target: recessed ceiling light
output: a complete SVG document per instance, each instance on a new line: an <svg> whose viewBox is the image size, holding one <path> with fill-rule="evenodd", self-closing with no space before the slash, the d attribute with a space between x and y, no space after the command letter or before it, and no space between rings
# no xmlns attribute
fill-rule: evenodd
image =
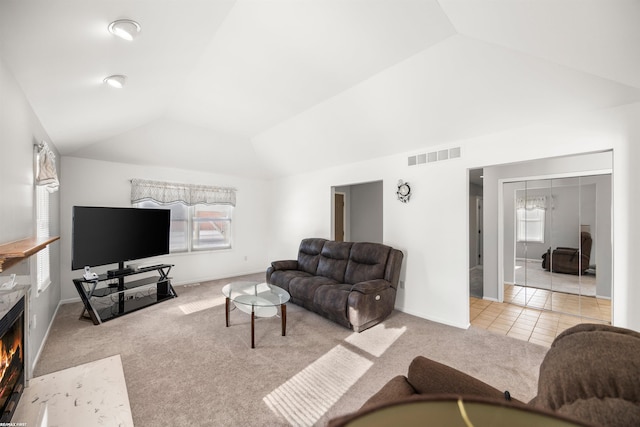
<svg viewBox="0 0 640 427"><path fill-rule="evenodd" d="M141 30L141 26L136 22L132 20L126 19L117 20L109 24L108 28L111 33L125 40L131 41L136 37Z"/></svg>
<svg viewBox="0 0 640 427"><path fill-rule="evenodd" d="M117 88L123 88L124 85L126 80L126 76L122 75L112 75L106 78L102 81L112 87Z"/></svg>

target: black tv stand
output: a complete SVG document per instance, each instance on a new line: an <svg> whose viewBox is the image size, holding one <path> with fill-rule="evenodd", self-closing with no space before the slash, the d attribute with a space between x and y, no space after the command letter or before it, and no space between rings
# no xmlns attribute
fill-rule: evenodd
<svg viewBox="0 0 640 427"><path fill-rule="evenodd" d="M80 319L91 319L95 325L160 302L177 297L170 280L169 273L173 265L169 264L161 264L159 265L134 269L121 267L117 270L113 270L106 274L99 275L97 279L88 280L84 278L72 279L84 306ZM130 281L124 279L134 275L154 272L158 274Z"/></svg>

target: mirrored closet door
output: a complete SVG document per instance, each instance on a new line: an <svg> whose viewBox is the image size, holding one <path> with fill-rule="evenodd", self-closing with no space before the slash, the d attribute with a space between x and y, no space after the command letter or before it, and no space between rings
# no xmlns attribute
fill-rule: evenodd
<svg viewBox="0 0 640 427"><path fill-rule="evenodd" d="M513 246L505 245L505 301L537 309L549 310L595 320L609 322L611 317L610 299L611 295L611 174L530 180L506 183L503 189L506 242L511 241ZM507 257L509 249L513 254Z"/></svg>

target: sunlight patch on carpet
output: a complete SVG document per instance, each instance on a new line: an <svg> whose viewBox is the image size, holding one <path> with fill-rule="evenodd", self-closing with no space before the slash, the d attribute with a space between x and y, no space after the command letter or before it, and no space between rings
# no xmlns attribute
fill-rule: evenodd
<svg viewBox="0 0 640 427"><path fill-rule="evenodd" d="M385 328L384 322L359 333L354 333L345 339L345 341L379 358L407 329L406 326L399 328Z"/></svg>
<svg viewBox="0 0 640 427"><path fill-rule="evenodd" d="M225 303L225 296L219 296L221 297L212 298L193 302L181 305L179 307L183 312L185 314L190 314L207 309L209 309L221 305Z"/></svg>
<svg viewBox="0 0 640 427"><path fill-rule="evenodd" d="M363 376L374 363L342 346L338 345L262 399L273 412L284 417L292 426L312 426L323 416L332 405L336 403L359 378Z"/></svg>

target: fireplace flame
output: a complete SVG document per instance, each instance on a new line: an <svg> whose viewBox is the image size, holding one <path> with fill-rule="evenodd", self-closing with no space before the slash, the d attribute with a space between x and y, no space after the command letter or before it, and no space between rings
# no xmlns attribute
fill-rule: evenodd
<svg viewBox="0 0 640 427"><path fill-rule="evenodd" d="M20 329L13 334L13 336L9 338L6 334L0 341L0 383L2 383L6 372L13 360L14 356L18 356L21 363L22 363L23 353L21 350L22 340L22 334Z"/></svg>

